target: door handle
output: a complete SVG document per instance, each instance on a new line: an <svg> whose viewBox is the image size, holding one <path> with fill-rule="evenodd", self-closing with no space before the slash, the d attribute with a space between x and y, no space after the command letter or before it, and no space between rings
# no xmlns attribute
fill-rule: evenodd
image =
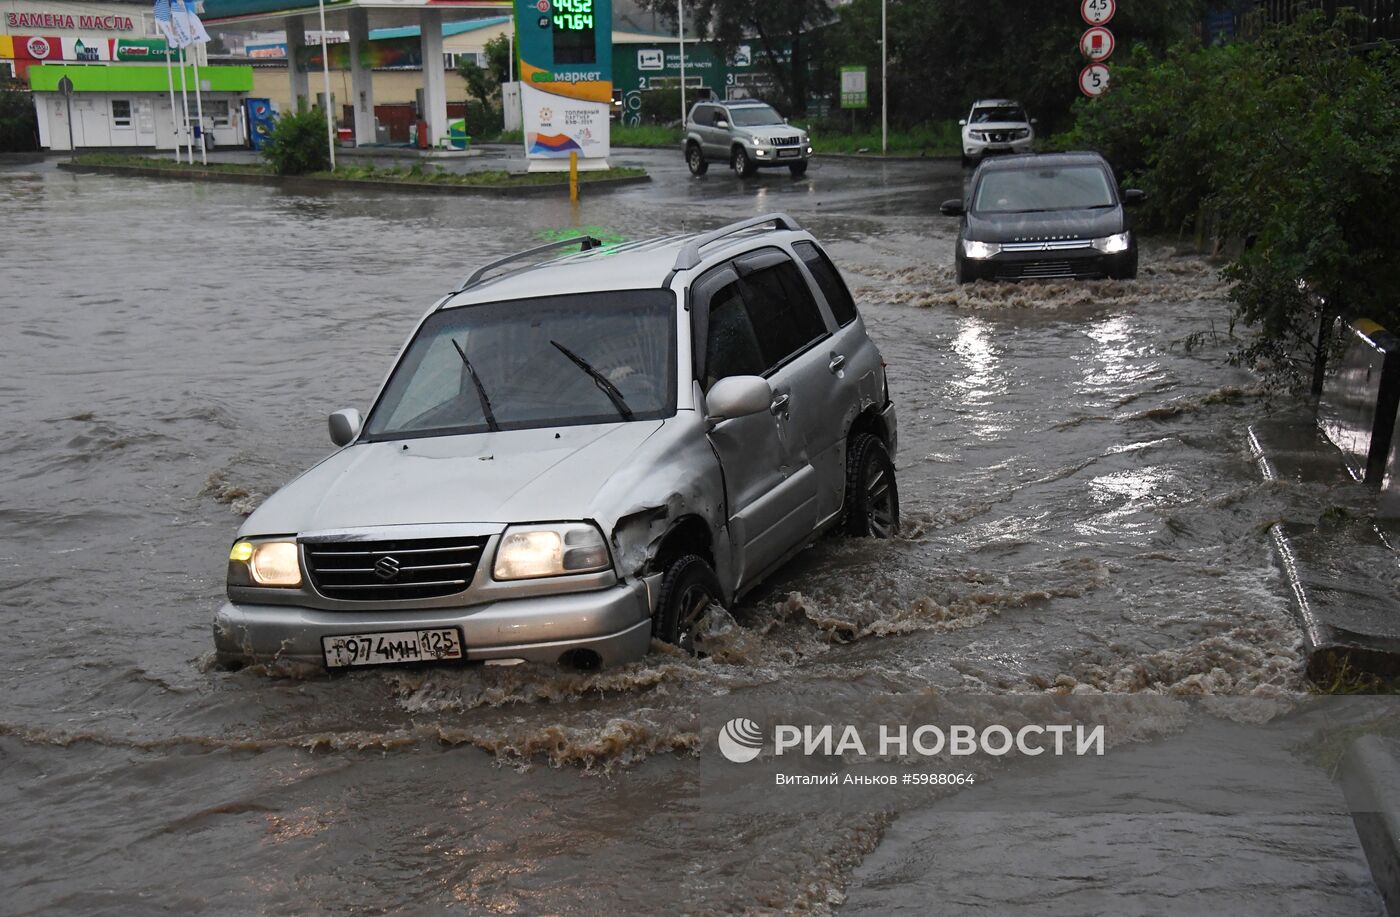
<svg viewBox="0 0 1400 917"><path fill-rule="evenodd" d="M830 372L834 374L838 372L843 367L846 360L844 355L833 353L831 360L828 366Z"/></svg>
<svg viewBox="0 0 1400 917"><path fill-rule="evenodd" d="M786 413L786 407L789 401L789 394L783 393L776 395L770 405L770 413L776 416L782 413Z"/></svg>

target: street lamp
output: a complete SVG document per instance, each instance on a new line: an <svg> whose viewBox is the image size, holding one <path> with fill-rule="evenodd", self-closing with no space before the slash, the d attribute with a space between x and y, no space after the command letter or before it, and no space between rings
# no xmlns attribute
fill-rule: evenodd
<svg viewBox="0 0 1400 917"><path fill-rule="evenodd" d="M680 96L681 106L680 121L684 127L687 113L686 106L686 86L685 63L683 7L684 0L677 0L678 18L679 60L680 86Z"/></svg>

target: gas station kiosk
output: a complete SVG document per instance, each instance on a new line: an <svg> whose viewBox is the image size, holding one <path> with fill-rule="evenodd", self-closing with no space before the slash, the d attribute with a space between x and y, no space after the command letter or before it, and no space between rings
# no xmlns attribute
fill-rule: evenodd
<svg viewBox="0 0 1400 917"><path fill-rule="evenodd" d="M524 141L530 171L558 171L568 169L570 154L577 153L579 170L608 169L612 96L612 0L515 0L515 25L519 63Z"/></svg>

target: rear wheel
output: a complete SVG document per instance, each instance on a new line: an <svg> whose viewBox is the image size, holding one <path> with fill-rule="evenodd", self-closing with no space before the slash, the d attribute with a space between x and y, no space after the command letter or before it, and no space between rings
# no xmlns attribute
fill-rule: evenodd
<svg viewBox="0 0 1400 917"><path fill-rule="evenodd" d="M684 555L671 563L663 576L653 628L654 636L691 654L696 654L695 633L711 605L723 605L722 590L715 572L703 558L697 555Z"/></svg>
<svg viewBox="0 0 1400 917"><path fill-rule="evenodd" d="M686 158L687 164L691 173L696 176L704 175L708 169L708 162L705 158L699 144L692 143L687 147Z"/></svg>
<svg viewBox="0 0 1400 917"><path fill-rule="evenodd" d="M791 173L793 177L800 177L804 175L808 168L808 161L802 161L790 164L789 167Z"/></svg>
<svg viewBox="0 0 1400 917"><path fill-rule="evenodd" d="M893 463L883 441L873 434L864 433L857 436L848 448L845 530L847 535L858 537L890 538L899 531L899 503Z"/></svg>
<svg viewBox="0 0 1400 917"><path fill-rule="evenodd" d="M753 175L756 168L742 147L736 146L733 150L731 164L733 171L740 177L749 177Z"/></svg>

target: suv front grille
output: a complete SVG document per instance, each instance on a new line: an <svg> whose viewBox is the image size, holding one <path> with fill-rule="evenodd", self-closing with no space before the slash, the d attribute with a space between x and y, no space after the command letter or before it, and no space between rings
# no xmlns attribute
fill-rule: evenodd
<svg viewBox="0 0 1400 917"><path fill-rule="evenodd" d="M773 146L795 146L799 145L799 138L795 137L775 137L770 139Z"/></svg>
<svg viewBox="0 0 1400 917"><path fill-rule="evenodd" d="M308 542L303 545L308 575L319 592L329 598L357 601L381 601L431 598L462 592L471 584L488 538L483 536L382 541Z"/></svg>
<svg viewBox="0 0 1400 917"><path fill-rule="evenodd" d="M1103 269L1096 259L1082 259L1078 260L1048 260L1001 262L995 265L995 280L1051 279L1064 278L1089 278L1103 275Z"/></svg>

